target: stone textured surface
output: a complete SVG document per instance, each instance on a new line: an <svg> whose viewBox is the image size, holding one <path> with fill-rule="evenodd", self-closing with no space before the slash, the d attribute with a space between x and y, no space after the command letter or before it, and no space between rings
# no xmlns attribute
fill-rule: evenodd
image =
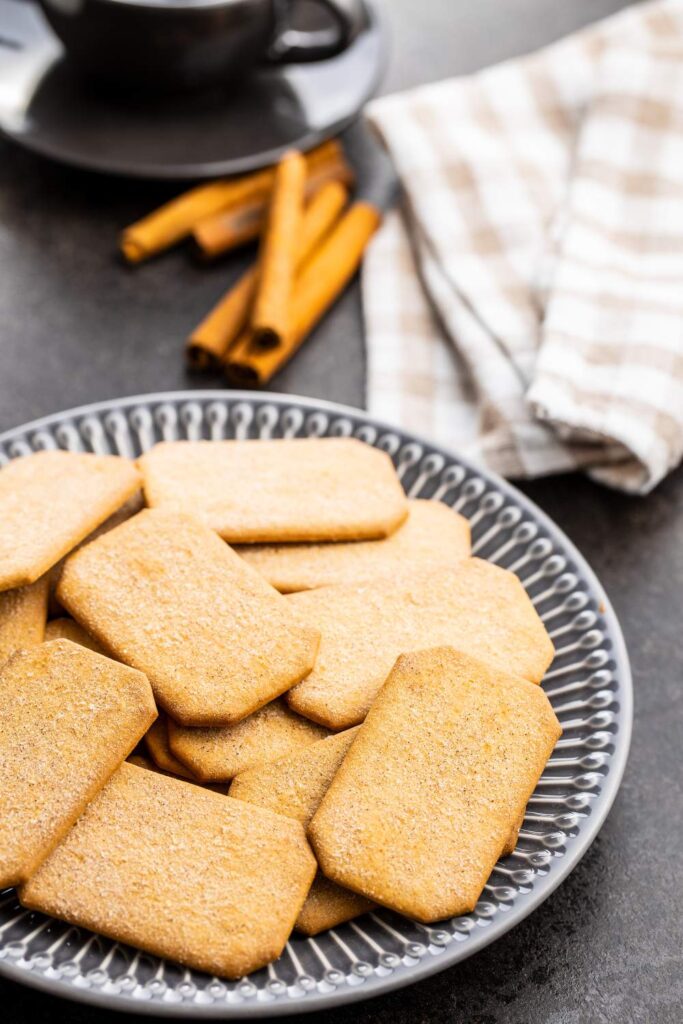
<svg viewBox="0 0 683 1024"><path fill-rule="evenodd" d="M542 907L504 939L452 969L412 987L373 1001L306 1018L312 1024L586 1024L646 1021L650 1024L678 1024L683 1012L681 957L683 939L677 879L681 838L680 751L683 747L683 654L680 647L680 607L683 588L683 472L679 471L647 499L632 499L601 489L578 476L535 482L522 488L559 523L587 556L609 592L624 628L634 670L636 718L631 756L621 791L601 834L576 870ZM118 266L111 243L117 229L170 193L168 188L92 177L53 167L0 142L0 430L81 402L154 390L222 385L219 379L189 378L179 357L182 339L239 269L239 260L200 271L179 252L133 272ZM385 92L472 69L532 48L621 6L619 0L439 0L390 0L395 53L384 86ZM312 395L362 406L364 367L359 329L359 296L355 289L346 296L286 370L273 381L273 390ZM61 1001L0 981L5 1024L117 1024L121 1016ZM372 154L365 161L373 172L382 162ZM354 148L365 149L365 141L354 132Z"/></svg>

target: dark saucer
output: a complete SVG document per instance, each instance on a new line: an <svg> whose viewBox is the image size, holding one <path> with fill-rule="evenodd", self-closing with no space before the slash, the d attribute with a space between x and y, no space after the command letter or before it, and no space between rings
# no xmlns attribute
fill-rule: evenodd
<svg viewBox="0 0 683 1024"><path fill-rule="evenodd" d="M367 0L368 26L345 52L326 61L262 69L224 92L158 99L114 96L81 82L72 71L36 4L27 0L0 0L0 132L19 144L42 155L81 168L135 177L174 179L194 179L245 172L272 163L286 149L293 146L306 150L332 136L349 124L376 89L386 58L385 32L374 1Z"/></svg>

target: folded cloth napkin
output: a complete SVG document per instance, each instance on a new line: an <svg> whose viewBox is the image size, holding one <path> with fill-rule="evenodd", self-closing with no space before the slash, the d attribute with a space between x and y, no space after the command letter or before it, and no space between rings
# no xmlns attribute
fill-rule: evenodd
<svg viewBox="0 0 683 1024"><path fill-rule="evenodd" d="M372 413L450 446L508 476L521 478L586 467L601 482L636 494L650 491L683 455L683 0L659 0L634 7L537 53L469 76L423 87L373 102L367 112L391 154L402 186L402 210L390 213L367 253L362 274L368 349L368 404Z"/></svg>

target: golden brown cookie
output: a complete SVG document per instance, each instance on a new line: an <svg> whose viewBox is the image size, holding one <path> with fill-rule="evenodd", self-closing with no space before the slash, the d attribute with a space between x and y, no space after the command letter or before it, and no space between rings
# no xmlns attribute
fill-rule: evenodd
<svg viewBox="0 0 683 1024"><path fill-rule="evenodd" d="M253 441L183 441L158 444L139 459L148 506L194 515L232 543L296 541L358 540L384 537L392 533L407 517L408 503L388 454L356 440L345 438L320 438Z"/></svg>
<svg viewBox="0 0 683 1024"><path fill-rule="evenodd" d="M144 740L146 749L155 765L163 771L187 779L194 780L194 777L187 767L176 758L171 751L168 740L168 720L166 715L162 712L145 735Z"/></svg>
<svg viewBox="0 0 683 1024"><path fill-rule="evenodd" d="M124 662L147 673L159 704L176 720L187 725L229 725L241 720L300 680L312 668L318 644L318 632L299 620L282 597L208 528L187 516L147 509L70 556L58 587L58 599L92 636Z"/></svg>
<svg viewBox="0 0 683 1024"><path fill-rule="evenodd" d="M11 590L0 592L0 667L18 650L28 648L42 642L45 635L48 594L48 580L46 575L31 584Z"/></svg>
<svg viewBox="0 0 683 1024"><path fill-rule="evenodd" d="M125 762L89 807L62 843L19 893L24 905L208 973L237 979L278 957L284 947L314 876L315 863L300 823Z"/></svg>
<svg viewBox="0 0 683 1024"><path fill-rule="evenodd" d="M282 593L290 593L330 585L362 582L400 573L408 573L431 568L443 569L455 566L471 553L469 521L440 501L413 500L409 503L409 515L403 524L388 537L380 540L337 543L261 545L240 545L236 551Z"/></svg>
<svg viewBox="0 0 683 1024"><path fill-rule="evenodd" d="M106 655L105 649L95 640L74 620L66 617L49 620L45 628L45 641L57 639L67 639L98 653Z"/></svg>
<svg viewBox="0 0 683 1024"><path fill-rule="evenodd" d="M0 591L31 583L46 572L125 502L140 487L140 476L133 463L123 458L57 450L49 450L12 460L0 470Z"/></svg>
<svg viewBox="0 0 683 1024"><path fill-rule="evenodd" d="M334 730L362 722L398 655L407 651L449 644L508 672L539 682L553 657L553 644L519 580L507 571L478 559L469 559L450 570L415 573L411 579L382 579L360 586L342 585L289 595L285 599L308 622L320 629L322 638L314 670L286 696L292 709Z"/></svg>
<svg viewBox="0 0 683 1024"><path fill-rule="evenodd" d="M401 655L375 702L309 826L308 833L323 873L333 881L377 902L426 923L471 911L538 781L561 730L543 689L447 647Z"/></svg>
<svg viewBox="0 0 683 1024"><path fill-rule="evenodd" d="M241 771L295 753L325 737L327 730L293 713L282 700L275 700L233 726L221 728L194 728L181 726L168 719L168 739L171 753L186 766L195 778L204 782L218 782L230 780Z"/></svg>
<svg viewBox="0 0 683 1024"><path fill-rule="evenodd" d="M238 775L233 781L229 792L231 797L258 805L296 819L306 826L314 814L359 730L354 728L318 741L302 751L276 761L250 769ZM349 920L371 909L373 904L363 897L341 888L318 873L296 922L297 929L311 936Z"/></svg>
<svg viewBox="0 0 683 1024"><path fill-rule="evenodd" d="M157 714L151 690L145 675L65 640L57 640L17 653L0 671L0 888L25 881L64 836L88 804L137 743Z"/></svg>

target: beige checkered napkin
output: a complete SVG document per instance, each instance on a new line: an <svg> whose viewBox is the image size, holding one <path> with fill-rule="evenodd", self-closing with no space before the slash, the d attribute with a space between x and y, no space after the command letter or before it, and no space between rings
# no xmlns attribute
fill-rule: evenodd
<svg viewBox="0 0 683 1024"><path fill-rule="evenodd" d="M368 341L368 389L371 412L456 448L509 476L530 476L584 467L604 483L633 492L648 492L683 457L683 2L663 0L631 9L534 55L469 76L373 102L368 112L393 157L404 191L403 211L390 214L365 257L363 289Z"/></svg>

